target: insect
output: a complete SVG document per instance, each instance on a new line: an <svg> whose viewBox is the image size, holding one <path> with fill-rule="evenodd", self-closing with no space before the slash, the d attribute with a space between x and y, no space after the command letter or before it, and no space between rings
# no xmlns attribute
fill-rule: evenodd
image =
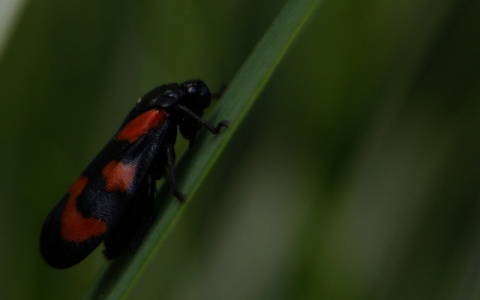
<svg viewBox="0 0 480 300"><path fill-rule="evenodd" d="M201 118L204 110L209 106L212 96L207 86L201 80L192 80L179 84L173 83L160 86L140 98L115 135L80 175L61 200L48 215L43 225L40 241L40 252L47 263L53 267L61 269L68 268L80 262L86 257L103 241L105 246L104 254L110 259L120 256L126 249L134 250L138 245L154 220L154 199L156 192L156 182L164 174L168 177L173 195L180 201L184 201L184 195L180 192L174 167L175 157L174 146L177 135L177 126L184 138L192 143L202 126L214 134L218 134L221 128L227 126L228 121L222 121L215 125Z"/></svg>

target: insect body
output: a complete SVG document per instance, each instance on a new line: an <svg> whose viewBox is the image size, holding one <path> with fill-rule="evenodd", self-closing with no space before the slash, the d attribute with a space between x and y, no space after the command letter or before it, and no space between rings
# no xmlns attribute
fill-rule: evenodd
<svg viewBox="0 0 480 300"><path fill-rule="evenodd" d="M42 229L40 243L40 251L46 262L53 267L61 269L71 267L85 258L103 241L107 258L114 258L122 254L127 248L135 249L154 219L153 202L156 191L156 182L165 172L169 179L173 195L181 201L185 198L179 189L174 168L175 155L174 150L178 127L182 135L192 143L202 125L215 135L228 124L225 120L215 125L201 118L203 111L210 103L211 95L207 86L201 80L193 80L180 84L168 84L155 88L140 99L128 115L118 131L113 138L75 181L66 194L47 216Z"/></svg>

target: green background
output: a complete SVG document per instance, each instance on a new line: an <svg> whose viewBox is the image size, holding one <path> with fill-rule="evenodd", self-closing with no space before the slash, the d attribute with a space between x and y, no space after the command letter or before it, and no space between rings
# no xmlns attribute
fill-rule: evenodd
<svg viewBox="0 0 480 300"><path fill-rule="evenodd" d="M480 2L472 0L387 1L383 0L326 0L307 24L196 196L190 202L132 292L132 298L161 299L475 299L480 298ZM82 299L105 262L100 249L72 269L57 271L45 265L38 253L39 232L44 218L91 159L110 138L138 97L156 85L202 77L214 91L229 82L286 1L112 1L25 1L0 57L0 298Z"/></svg>

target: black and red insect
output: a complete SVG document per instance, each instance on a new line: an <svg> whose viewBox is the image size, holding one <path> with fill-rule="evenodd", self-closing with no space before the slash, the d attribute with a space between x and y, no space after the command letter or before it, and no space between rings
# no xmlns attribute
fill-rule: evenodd
<svg viewBox="0 0 480 300"><path fill-rule="evenodd" d="M156 182L164 173L168 177L173 195L181 201L185 199L178 186L174 165L175 157L174 146L177 135L177 126L182 134L191 144L202 126L215 135L227 124L226 120L214 125L202 118L203 110L210 105L211 94L207 86L201 80L194 80L179 84L175 83L159 86L139 99L113 138L88 166L76 180L65 195L46 218L41 232L40 245L41 254L48 264L56 268L68 268L80 262L87 256L103 241L107 258L116 258L128 249L133 251L138 245L152 223L154 218L154 199L156 192Z"/></svg>

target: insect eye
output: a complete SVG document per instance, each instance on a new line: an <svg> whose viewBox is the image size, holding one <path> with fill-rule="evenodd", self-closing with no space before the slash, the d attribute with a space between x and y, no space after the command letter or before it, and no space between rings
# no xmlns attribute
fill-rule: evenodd
<svg viewBox="0 0 480 300"><path fill-rule="evenodd" d="M192 86L194 85L190 86L188 89L188 93L190 94L194 94L197 93L197 89L196 86Z"/></svg>

